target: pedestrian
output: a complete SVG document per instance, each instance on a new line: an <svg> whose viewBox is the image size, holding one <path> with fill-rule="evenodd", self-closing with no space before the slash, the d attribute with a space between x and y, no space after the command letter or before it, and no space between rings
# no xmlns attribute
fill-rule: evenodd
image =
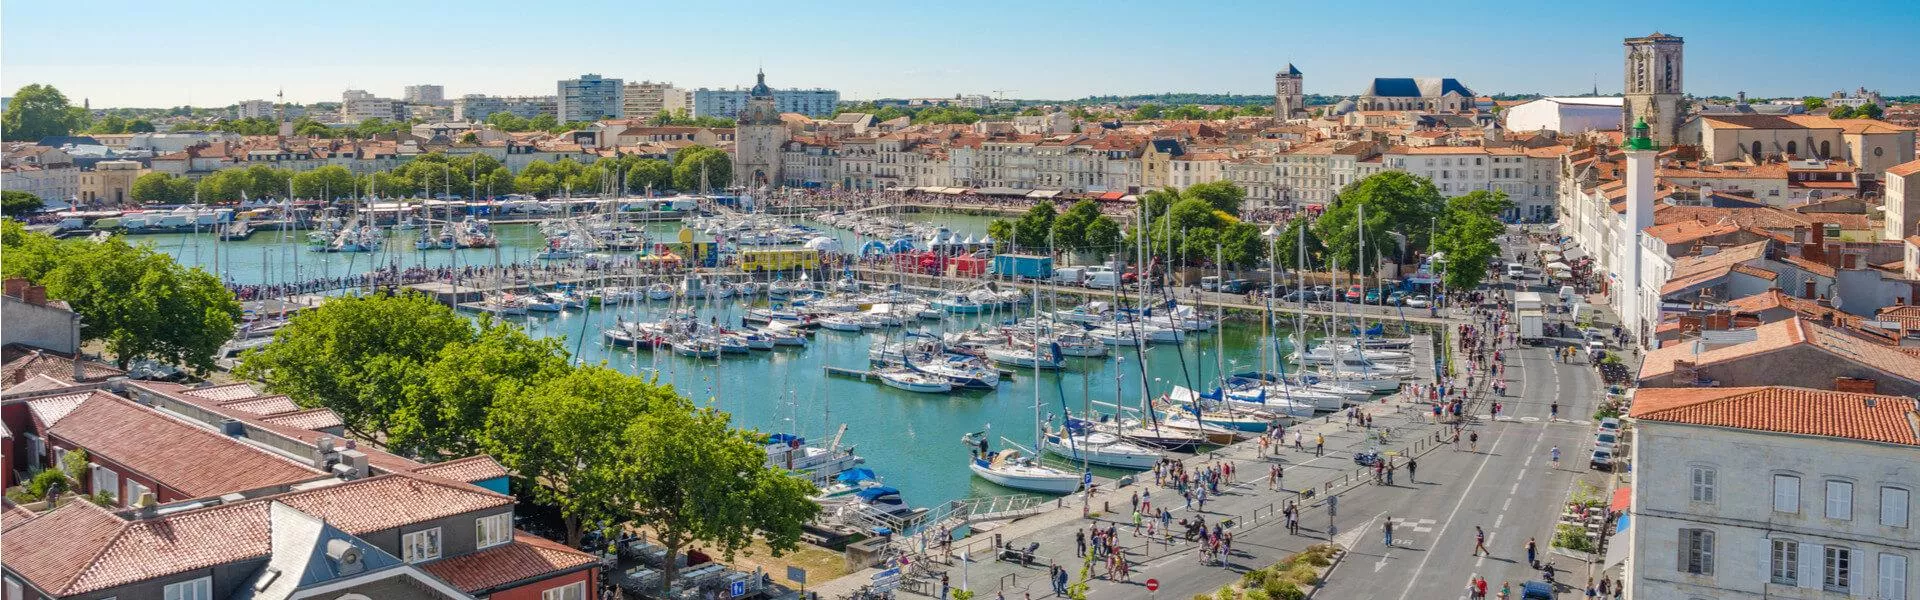
<svg viewBox="0 0 1920 600"><path fill-rule="evenodd" d="M1492 554L1487 550L1485 546L1486 535L1482 527L1475 525L1475 545L1473 555L1478 556L1484 553L1489 556Z"/></svg>
<svg viewBox="0 0 1920 600"><path fill-rule="evenodd" d="M1417 458L1410 458L1406 467L1409 473L1409 483L1416 483Z"/></svg>
<svg viewBox="0 0 1920 600"><path fill-rule="evenodd" d="M1138 512L1140 505L1140 496L1138 490L1132 493L1130 500L1133 511Z"/></svg>
<svg viewBox="0 0 1920 600"><path fill-rule="evenodd" d="M1557 418L1559 410L1558 405L1556 401L1550 404L1550 421L1557 421Z"/></svg>
<svg viewBox="0 0 1920 600"><path fill-rule="evenodd" d="M1537 550L1536 540L1531 537L1525 542L1525 550L1527 561L1530 566L1537 566L1536 554Z"/></svg>
<svg viewBox="0 0 1920 600"><path fill-rule="evenodd" d="M1076 529L1075 535L1076 547L1076 557L1082 557L1086 556L1087 548L1087 541L1084 531Z"/></svg>
<svg viewBox="0 0 1920 600"><path fill-rule="evenodd" d="M1297 453L1304 451L1303 444L1303 433L1296 431L1293 438L1293 446Z"/></svg>
<svg viewBox="0 0 1920 600"><path fill-rule="evenodd" d="M940 592L939 596L940 600L947 600L950 591L949 578L948 574L943 572L940 578Z"/></svg>
<svg viewBox="0 0 1920 600"><path fill-rule="evenodd" d="M1394 523L1390 514L1386 519L1383 524L1384 540L1383 544L1389 547L1393 546Z"/></svg>
<svg viewBox="0 0 1920 600"><path fill-rule="evenodd" d="M1325 442L1324 435L1317 433L1316 436L1316 457L1324 456L1324 448Z"/></svg>
<svg viewBox="0 0 1920 600"><path fill-rule="evenodd" d="M1589 576L1585 590L1585 596L1590 600L1597 598L1598 593L1593 579Z"/></svg>
<svg viewBox="0 0 1920 600"><path fill-rule="evenodd" d="M1599 596L1606 597L1611 595L1612 582L1609 576L1603 576L1599 585Z"/></svg>
<svg viewBox="0 0 1920 600"><path fill-rule="evenodd" d="M1387 457L1383 461L1385 464L1385 470L1386 484L1390 486L1394 485L1394 475L1395 467L1391 457Z"/></svg>
<svg viewBox="0 0 1920 600"><path fill-rule="evenodd" d="M1477 431L1470 433L1469 442L1469 447L1470 451L1477 452L1477 444L1479 437Z"/></svg>

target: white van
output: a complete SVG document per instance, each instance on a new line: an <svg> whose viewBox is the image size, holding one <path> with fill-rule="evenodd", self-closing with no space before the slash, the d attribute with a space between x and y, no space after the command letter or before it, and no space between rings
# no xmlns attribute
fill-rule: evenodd
<svg viewBox="0 0 1920 600"><path fill-rule="evenodd" d="M1085 287L1099 289L1112 289L1118 287L1119 277L1117 273L1109 268L1103 267L1090 267L1084 275L1083 283Z"/></svg>
<svg viewBox="0 0 1920 600"><path fill-rule="evenodd" d="M1518 263L1512 263L1507 266L1507 276L1511 278L1524 278L1527 274L1526 268L1522 265Z"/></svg>

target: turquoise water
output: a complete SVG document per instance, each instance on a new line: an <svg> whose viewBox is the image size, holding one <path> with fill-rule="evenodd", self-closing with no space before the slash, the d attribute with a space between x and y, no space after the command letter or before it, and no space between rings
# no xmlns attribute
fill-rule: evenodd
<svg viewBox="0 0 1920 600"><path fill-rule="evenodd" d="M843 423L847 428L842 444L853 444L885 482L901 489L909 503L923 507L974 495L997 495L1015 492L974 478L966 466L967 452L959 437L990 424L993 433L1030 447L1034 436L1036 390L1042 413L1058 415L1063 404L1077 412L1088 406L1112 412L1093 403L1140 405L1141 375L1136 352L1129 350L1101 359L1069 357L1068 369L1058 372L1020 372L993 391L940 395L911 393L860 380L826 376L823 367L866 368L869 344L887 340L889 334L820 331L809 347L726 355L720 360L697 360L662 352L611 348L603 344L601 333L618 319L650 320L667 310L666 302L517 317L533 334L564 338L567 350L586 362L603 362L628 373L654 375L699 402L708 402L733 414L738 425L770 432L793 432L824 443ZM154 235L137 237L186 263L219 269L236 283L291 282L297 256L300 279L363 272L376 265L433 266L529 262L543 243L533 225L498 225L499 249L414 251L411 232L394 233L382 254L323 254L306 251L300 231L279 240L276 232L263 231L248 240L220 243L208 236ZM1157 395L1178 384L1201 389L1221 371L1253 370L1262 360L1258 324L1228 323L1216 333L1194 334L1182 345L1155 345L1146 350L1150 388ZM907 219L941 223L964 235L983 235L992 217L918 214ZM699 306L701 315L737 326L749 303L729 298ZM917 324L934 330L960 328L1017 316L1004 313ZM679 225L654 224L655 237L670 236ZM1042 298L1043 307L1069 308L1073 301ZM849 248L858 239L839 231ZM1109 477L1121 472L1096 469Z"/></svg>

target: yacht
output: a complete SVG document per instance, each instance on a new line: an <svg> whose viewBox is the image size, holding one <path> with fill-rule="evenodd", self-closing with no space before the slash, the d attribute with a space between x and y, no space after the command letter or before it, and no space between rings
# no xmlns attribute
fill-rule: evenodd
<svg viewBox="0 0 1920 600"><path fill-rule="evenodd" d="M970 462L970 468L974 474L988 481L1008 488L1039 493L1062 494L1072 493L1080 488L1082 481L1080 474L1046 466L1016 450L1006 449L987 456L977 456Z"/></svg>
<svg viewBox="0 0 1920 600"><path fill-rule="evenodd" d="M943 377L904 367L892 367L874 371L875 375L887 386L911 392L926 393L946 393L952 391L954 385Z"/></svg>
<svg viewBox="0 0 1920 600"><path fill-rule="evenodd" d="M1161 451L1133 443L1115 435L1075 426L1076 421L1069 420L1067 426L1047 433L1043 440L1044 450L1072 461L1111 467L1141 470L1151 469L1166 456Z"/></svg>

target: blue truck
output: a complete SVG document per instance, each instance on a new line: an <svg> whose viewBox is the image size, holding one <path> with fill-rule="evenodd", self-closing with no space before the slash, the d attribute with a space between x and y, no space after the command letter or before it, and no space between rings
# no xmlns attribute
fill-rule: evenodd
<svg viewBox="0 0 1920 600"><path fill-rule="evenodd" d="M997 276L1010 278L1025 279L1048 279L1054 275L1053 258L1042 256L1007 254L1002 254L994 256L993 265L993 271Z"/></svg>

